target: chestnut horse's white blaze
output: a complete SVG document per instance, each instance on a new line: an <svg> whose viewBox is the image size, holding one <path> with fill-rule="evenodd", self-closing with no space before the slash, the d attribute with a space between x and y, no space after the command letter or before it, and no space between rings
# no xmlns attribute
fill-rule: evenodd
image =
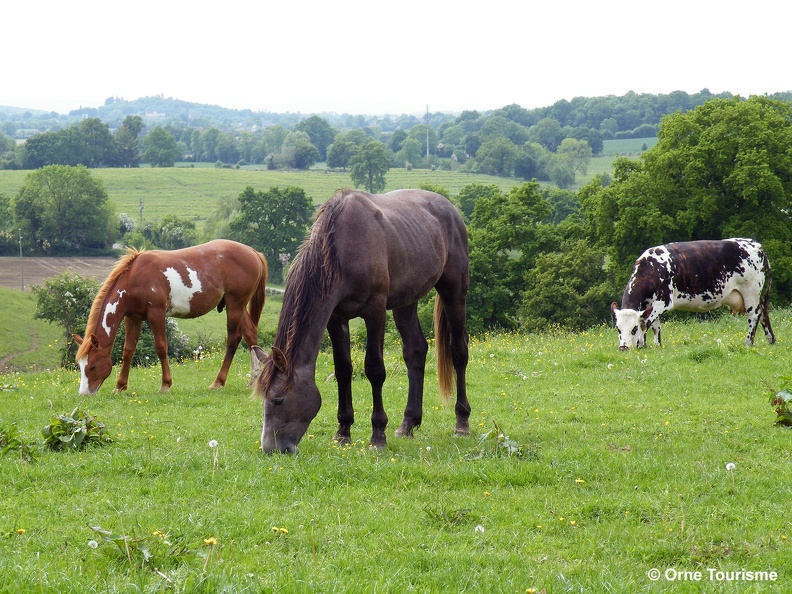
<svg viewBox="0 0 792 594"><path fill-rule="evenodd" d="M122 320L126 328L122 367L116 383L116 390L126 390L132 360L144 321L148 323L154 336L155 348L162 367L161 391L167 391L173 383L167 356L166 320L167 316L189 318L201 316L216 308L219 313L225 308L227 319L226 355L212 387L221 387L225 384L231 361L242 338L251 349L258 344L257 327L264 304L267 266L264 256L248 246L228 240L216 240L205 244L176 251L141 251L129 249L113 269L94 300L87 325L85 340L75 334L74 339L80 345L75 358L81 369L80 391L82 395L95 393L112 371L111 352L114 341ZM255 377L259 361L251 355L251 375Z"/></svg>
<svg viewBox="0 0 792 594"><path fill-rule="evenodd" d="M174 317L182 317L191 314L190 302L194 295L200 292L202 288L201 282L196 271L185 265L185 267L188 273L189 285L185 284L180 273L174 267L169 267L162 272L170 285L168 315Z"/></svg>

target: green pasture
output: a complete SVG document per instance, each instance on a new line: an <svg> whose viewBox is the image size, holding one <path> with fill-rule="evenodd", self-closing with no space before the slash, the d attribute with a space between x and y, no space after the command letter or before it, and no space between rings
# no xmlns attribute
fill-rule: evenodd
<svg viewBox="0 0 792 594"><path fill-rule="evenodd" d="M133 169L92 169L93 176L102 181L118 213L126 213L135 220L140 221L140 203L142 199L144 221L157 221L170 214L193 219L200 229L205 220L217 210L220 202L236 198L248 185L258 190L276 186L300 186L316 204L322 203L338 190L352 185L349 174L317 168L305 171L270 171L263 169L223 169L203 167L150 168L144 167ZM494 184L506 191L522 183L517 179L442 171L394 169L386 173L387 191L402 188L417 188L422 182L442 185L453 195L466 185L473 183ZM27 171L0 171L0 193L15 197L23 182Z"/></svg>
<svg viewBox="0 0 792 594"><path fill-rule="evenodd" d="M158 367L133 369L128 392L114 395L106 385L93 397L79 397L77 372L54 371L0 376L0 430L16 423L16 435L29 447L0 454L0 592L618 592L775 592L792 590L791 429L778 426L767 396L788 385L792 310L771 313L778 340L772 347L759 335L755 347L744 347L745 318L723 315L665 323L663 347L619 352L615 330L604 326L578 333L509 334L472 337L468 375L472 436L453 438L453 412L438 401L435 372L427 372L424 423L413 440L393 438L405 403L407 380L398 345L388 345L384 400L390 417L388 449L369 449L371 403L367 381L358 377L353 385L357 418L351 447L334 445L336 402L330 353L320 352L316 377L325 402L294 457L260 453L261 407L246 385L247 355L240 352L223 391L207 390L219 366L219 354L175 366L172 392L160 394ZM116 442L69 453L44 450L41 429L54 418L79 406L95 414Z"/></svg>
<svg viewBox="0 0 792 594"><path fill-rule="evenodd" d="M192 218L200 229L208 217L216 211L220 202L236 198L248 185L258 190L278 186L300 186L316 204L322 203L339 189L352 186L348 172L326 170L323 164L306 171L272 171L253 166L236 169L220 169L206 163L197 166L181 166L172 168L100 169L92 170L92 174L102 181L118 213L125 213L139 222L142 199L144 221L156 221L169 214ZM523 182L519 179L446 171L391 169L385 176L388 191L403 188L416 188L423 183L435 184L444 187L453 195L458 194L461 188L471 183L494 184L506 192ZM592 159L586 174L578 176L576 187L586 184L594 175L611 172L613 159L618 155L637 156L643 144L653 146L655 139L605 141L603 155ZM14 197L24 181L27 171L0 170L0 192Z"/></svg>

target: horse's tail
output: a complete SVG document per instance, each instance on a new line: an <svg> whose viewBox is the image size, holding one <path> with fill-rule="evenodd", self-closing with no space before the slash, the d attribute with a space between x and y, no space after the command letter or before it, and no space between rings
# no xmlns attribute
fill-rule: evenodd
<svg viewBox="0 0 792 594"><path fill-rule="evenodd" d="M439 294L436 298L434 309L434 323L435 339L437 354L437 370L440 395L444 403L447 405L454 390L455 371L453 367L450 349L450 332L449 323L443 302Z"/></svg>
<svg viewBox="0 0 792 594"><path fill-rule="evenodd" d="M256 252L261 261L262 267L257 286L250 302L249 309L249 314L255 326L257 327L262 313L266 298L266 285L268 277L268 265L265 257L261 252Z"/></svg>

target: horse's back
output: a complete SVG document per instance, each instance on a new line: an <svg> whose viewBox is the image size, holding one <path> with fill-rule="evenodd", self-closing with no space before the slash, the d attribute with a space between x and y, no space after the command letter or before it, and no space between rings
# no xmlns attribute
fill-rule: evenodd
<svg viewBox="0 0 792 594"><path fill-rule="evenodd" d="M343 208L335 229L335 244L348 272L353 270L370 281L383 284L388 293L389 308L417 300L432 288L449 267L457 274L467 275L468 259L467 234L463 219L453 204L442 195L422 190L398 190L387 194L375 195L364 192L351 192L345 195Z"/></svg>

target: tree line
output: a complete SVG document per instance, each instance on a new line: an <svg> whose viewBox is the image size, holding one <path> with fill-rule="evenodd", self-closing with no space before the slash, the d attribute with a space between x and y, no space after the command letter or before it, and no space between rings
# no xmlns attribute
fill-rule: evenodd
<svg viewBox="0 0 792 594"><path fill-rule="evenodd" d="M251 124L254 112L214 109L221 114L235 113L247 126L222 124L207 115L207 107L159 98L126 102L111 97L102 108L83 108L72 113L82 118L78 123L31 136L20 146L0 134L0 168L34 169L50 164L84 165L90 167L134 167L142 162L157 166L172 166L178 161L214 163L218 166L260 165L269 168L306 169L322 161L331 169L348 169L363 145L378 142L392 167L448 169L551 182L562 188L573 186L577 174L586 172L590 158L601 153L604 139L655 136L661 116L676 112L684 113L710 99L732 97L727 93L715 96L705 89L693 96L680 91L665 95L640 95L633 93L620 97L575 98L571 101L561 100L548 107L529 110L513 104L490 112L464 111L461 115L429 114L422 121L415 116L370 118L332 115L301 117L292 114L279 118L272 114L259 114L265 125ZM136 115L121 115L134 109L174 111L179 117L154 119ZM199 110L200 118L185 109Z"/></svg>
<svg viewBox="0 0 792 594"><path fill-rule="evenodd" d="M669 115L659 124L657 144L636 159L618 158L612 180L599 176L576 192L527 181L504 193L495 185L470 184L451 196L443 187L425 186L455 202L467 222L470 240L471 284L468 305L470 331L478 332L496 329L542 330L558 326L583 329L608 319L610 302L620 296L637 256L650 246L667 242L744 236L762 241L772 265L772 295L775 306L792 303L792 105L788 102L756 97L712 100L688 112ZM299 188L246 189L235 200L224 203L206 225L205 236L199 237L192 223L175 216L146 228L134 228L134 221L119 221L106 205L106 195L85 167L50 166L29 173L17 197L0 201L0 221L13 221L3 227L5 237L12 242L18 226L40 250L63 253L91 246L100 239L96 230L106 229L104 244L124 234L123 243L173 248L215 237L238 239L267 254L274 282L281 280L310 225L314 202ZM70 191L53 192L62 185L70 185ZM90 200L103 208L85 208Z"/></svg>

